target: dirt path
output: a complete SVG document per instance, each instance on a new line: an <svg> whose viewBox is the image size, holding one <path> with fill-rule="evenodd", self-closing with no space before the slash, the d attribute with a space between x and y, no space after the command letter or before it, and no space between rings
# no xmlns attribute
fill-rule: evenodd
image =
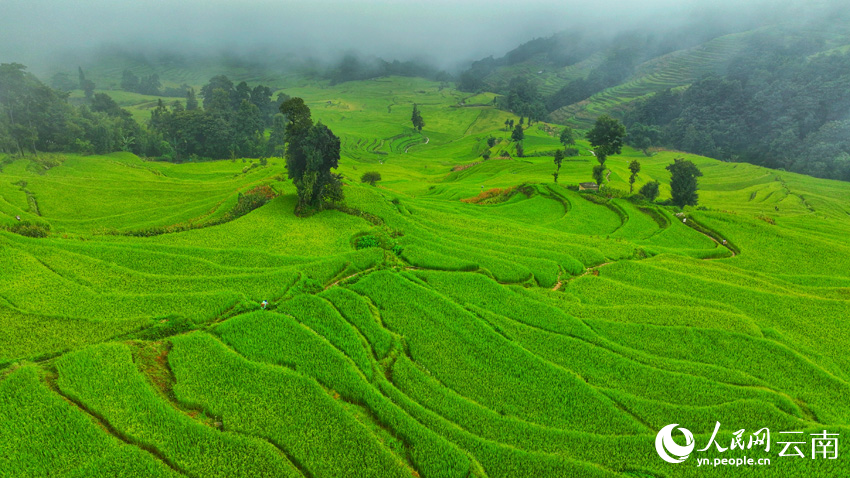
<svg viewBox="0 0 850 478"><path fill-rule="evenodd" d="M339 279L325 287L324 290L327 290L337 285L341 282L359 275L367 273L375 269L373 268L369 268L371 269L364 270L350 275Z"/></svg>
<svg viewBox="0 0 850 478"><path fill-rule="evenodd" d="M406 147L404 153L407 153L411 147L416 145L417 144L413 144ZM420 143L424 145L429 143L430 139L431 138L425 137L425 139L424 143Z"/></svg>
<svg viewBox="0 0 850 478"><path fill-rule="evenodd" d="M583 277L589 274L598 269L615 263L617 261L611 261L613 262L608 262L600 264L599 265L587 268L585 270L581 275L571 277L564 281L561 280L560 275L558 281L552 289L554 291L559 290L562 286L564 282L569 282L578 278Z"/></svg>

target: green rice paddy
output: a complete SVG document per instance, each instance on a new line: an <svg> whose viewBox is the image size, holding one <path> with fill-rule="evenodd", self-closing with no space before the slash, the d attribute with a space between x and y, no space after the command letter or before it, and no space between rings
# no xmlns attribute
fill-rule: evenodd
<svg viewBox="0 0 850 478"><path fill-rule="evenodd" d="M305 99L313 114L341 137L347 211L328 210L306 218L294 217L295 192L280 158L175 164L146 161L126 153L98 156L54 155L59 165L45 170L36 159L0 158L0 225L13 226L16 217L51 227L48 238L29 238L0 229L0 477L68 476L543 477L850 476L844 441L850 430L850 242L850 184L665 151L649 157L630 149L608 159L611 188L628 190L628 162L637 158L643 166L634 190L652 179L662 183L661 200L669 197L667 164L683 156L700 166L700 208L685 209L686 222L670 207L573 191L565 186L589 181L595 159L579 140L580 156L566 158L556 185L550 152L558 148L557 125L536 124L525 131L525 158L518 158L503 125L509 114L486 105L493 95L473 97L424 79L383 78L333 85L299 83L282 91ZM722 425L716 441L728 448L736 430L771 429L772 451L752 449L696 452L684 464L667 464L655 451L656 432L673 422L693 432L699 449L707 444L717 421ZM840 433L838 460L778 457L779 431L819 432ZM267 183L280 194L270 203L230 222L211 225L235 205L239 193ZM771 466L697 467L696 458L739 458L771 458ZM495 188L516 190L505 201L482 204L460 201ZM396 247L356 249L357 237L384 237ZM143 238L129 233L189 224L190 230ZM415 102L427 123L421 134L413 131L408 118ZM365 171L378 171L383 179L374 187L358 182ZM491 135L498 140L487 161L481 156ZM143 110L147 97L120 100Z"/></svg>

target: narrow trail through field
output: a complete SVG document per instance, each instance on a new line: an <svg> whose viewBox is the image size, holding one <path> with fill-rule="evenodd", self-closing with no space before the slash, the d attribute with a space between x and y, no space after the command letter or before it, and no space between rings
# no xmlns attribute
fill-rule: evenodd
<svg viewBox="0 0 850 478"><path fill-rule="evenodd" d="M583 277L593 272L598 270L599 268L607 266L616 263L616 261L610 261L592 267L586 268L582 274L568 278L566 281L562 281L560 278L556 284L551 290L556 291L560 289L564 282L569 282L576 279Z"/></svg>
<svg viewBox="0 0 850 478"><path fill-rule="evenodd" d="M404 153L407 153L411 147L415 146L417 144L411 144L413 145L409 145L405 148ZM424 145L428 144L430 140L430 138L429 137L425 137L425 141L422 143L420 144Z"/></svg>
<svg viewBox="0 0 850 478"><path fill-rule="evenodd" d="M710 234L704 231L704 226L697 223L691 218L685 218L684 224L691 228L697 232L707 237L720 246L724 247L731 252L732 256L730 257L736 257L737 255L736 251L729 246L728 241L722 242ZM723 257L719 258L707 258L702 260L713 260L726 259L729 257Z"/></svg>

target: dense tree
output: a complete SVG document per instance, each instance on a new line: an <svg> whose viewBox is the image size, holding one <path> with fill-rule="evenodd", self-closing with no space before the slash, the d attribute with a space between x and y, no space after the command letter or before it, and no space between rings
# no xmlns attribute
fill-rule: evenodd
<svg viewBox="0 0 850 478"><path fill-rule="evenodd" d="M139 78L129 70L124 70L122 74L122 79L120 85L123 90L131 92L137 92L139 88L140 82Z"/></svg>
<svg viewBox="0 0 850 478"><path fill-rule="evenodd" d="M576 140L575 139L575 134L572 128L566 125L560 134L559 139L562 144L565 148L569 146L575 145Z"/></svg>
<svg viewBox="0 0 850 478"><path fill-rule="evenodd" d="M372 171L370 172L365 172L361 177L361 183L368 183L373 186L374 186L376 182L381 180L381 175L377 172Z"/></svg>
<svg viewBox="0 0 850 478"><path fill-rule="evenodd" d="M160 90L162 86L158 74L153 74L142 78L141 77L137 91L142 94L149 95L157 96L160 94Z"/></svg>
<svg viewBox="0 0 850 478"><path fill-rule="evenodd" d="M602 115L596 121L594 126L587 134L587 138L593 147L599 165L594 167L593 172L594 179L600 187L605 177L605 163L608 156L620 153L622 148L624 139L626 135L626 129L621 122L607 115Z"/></svg>
<svg viewBox="0 0 850 478"><path fill-rule="evenodd" d="M419 111L417 106L414 102L411 120L414 128L418 131L421 132L425 124L424 120L421 115L420 111Z"/></svg>
<svg viewBox="0 0 850 478"><path fill-rule="evenodd" d="M507 93L503 96L497 99L497 106L501 109L511 112L522 117L522 121L524 124L524 118L535 119L541 119L547 114L545 104L542 96L535 85L527 79L522 77L515 77L510 82Z"/></svg>
<svg viewBox="0 0 850 478"><path fill-rule="evenodd" d="M598 164L593 167L592 176L594 180L597 184L600 190L604 181L605 169L604 165Z"/></svg>
<svg viewBox="0 0 850 478"><path fill-rule="evenodd" d="M702 172L698 169L696 165L690 161L680 158L676 158L673 164L667 166L667 170L671 172L671 177L672 203L680 207L688 205L696 205L698 202L698 182L697 178L702 176Z"/></svg>
<svg viewBox="0 0 850 478"><path fill-rule="evenodd" d="M340 140L323 123L313 124L310 111L301 98L296 97L288 100L281 105L280 111L288 120L285 133L287 142L286 159L288 174L298 192L297 214L321 209L325 201L338 201L342 199L341 176L332 173L331 169L337 169L340 156Z"/></svg>
<svg viewBox="0 0 850 478"><path fill-rule="evenodd" d="M651 202L655 200L659 193L659 187L660 185L658 181L651 181L646 183L640 188L639 193Z"/></svg>
<svg viewBox="0 0 850 478"><path fill-rule="evenodd" d="M524 147L522 143L523 142L519 142L517 143L516 144L516 152L518 157L523 157L524 155Z"/></svg>
<svg viewBox="0 0 850 478"><path fill-rule="evenodd" d="M189 88L186 93L186 110L190 110L189 111L198 109L199 105L195 92L194 88Z"/></svg>
<svg viewBox="0 0 850 478"><path fill-rule="evenodd" d="M626 132L625 126L618 120L607 115L603 115L596 119L594 127L587 134L587 138L594 149L598 162L604 166L607 157L621 152Z"/></svg>
<svg viewBox="0 0 850 478"><path fill-rule="evenodd" d="M633 191L634 184L636 180L637 176L641 169L641 164L636 160L634 160L629 163L629 169L631 173L629 178L630 188L630 193L634 192Z"/></svg>
<svg viewBox="0 0 850 478"><path fill-rule="evenodd" d="M658 143L661 133L660 128L653 126L647 126L641 123L637 122L629 126L626 142L632 146L643 151L646 156L649 156L649 148Z"/></svg>
<svg viewBox="0 0 850 478"><path fill-rule="evenodd" d="M71 78L67 73L60 72L53 75L51 79L51 87L56 90L64 92L69 92L77 88L77 85Z"/></svg>
<svg viewBox="0 0 850 478"><path fill-rule="evenodd" d="M224 91L226 93L229 103L231 96L235 93L233 82L224 75L218 75L211 78L209 82L201 88L200 93L201 97L204 99L204 108L208 108L207 102L213 100L214 91L219 89Z"/></svg>

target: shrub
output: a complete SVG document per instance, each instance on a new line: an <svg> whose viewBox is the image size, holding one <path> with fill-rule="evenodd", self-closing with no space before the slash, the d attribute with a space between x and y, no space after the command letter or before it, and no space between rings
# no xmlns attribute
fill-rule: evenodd
<svg viewBox="0 0 850 478"><path fill-rule="evenodd" d="M243 194L241 192L238 196L237 203L234 207L228 214L224 216L224 222L235 219L244 215L251 211L260 207L265 204L276 196L275 192L269 185L262 185L254 188Z"/></svg>
<svg viewBox="0 0 850 478"><path fill-rule="evenodd" d="M14 224L8 228L9 231L24 236L36 238L43 238L49 236L50 226L47 224L40 224L27 221L23 221Z"/></svg>
<svg viewBox="0 0 850 478"><path fill-rule="evenodd" d="M471 198L461 199L461 202L483 205L488 204L494 204L506 201L515 194L515 188L508 188L504 189L494 188L484 191L483 191L476 196Z"/></svg>
<svg viewBox="0 0 850 478"><path fill-rule="evenodd" d="M645 184L640 188L639 193L646 198L650 202L654 201L658 197L659 191L659 185L658 181L652 181Z"/></svg>
<svg viewBox="0 0 850 478"><path fill-rule="evenodd" d="M381 180L381 176L380 173L373 171L365 172L361 177L361 183L368 183L373 186L374 186L376 182Z"/></svg>
<svg viewBox="0 0 850 478"><path fill-rule="evenodd" d="M355 242L355 248L359 250L372 247L380 247L380 241L374 236L370 235L366 235L358 238Z"/></svg>

